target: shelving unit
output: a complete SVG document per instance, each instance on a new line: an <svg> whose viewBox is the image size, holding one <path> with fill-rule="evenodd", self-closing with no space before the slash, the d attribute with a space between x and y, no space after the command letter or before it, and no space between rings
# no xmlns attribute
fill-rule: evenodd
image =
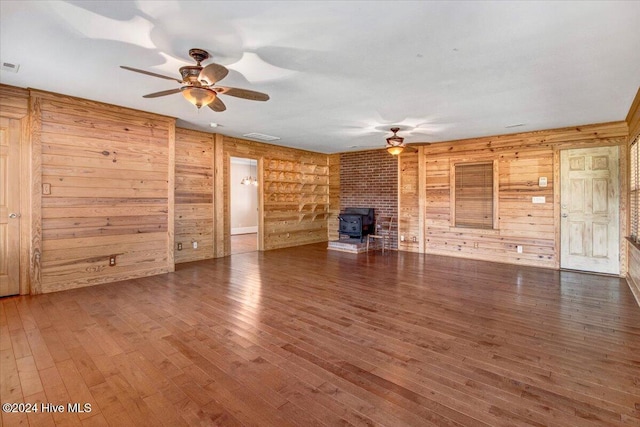
<svg viewBox="0 0 640 427"><path fill-rule="evenodd" d="M329 213L329 165L320 165L302 160L276 159L265 159L264 176L264 197L265 229L267 233L271 235L277 245L278 241L295 239L301 243L315 241L323 238L326 234L326 223Z"/></svg>
<svg viewBox="0 0 640 427"><path fill-rule="evenodd" d="M293 202L298 204L298 212L305 213L310 209L314 212L320 211L328 213L329 195L329 183L328 166L289 160L269 159L265 164L265 206L274 207L290 206Z"/></svg>

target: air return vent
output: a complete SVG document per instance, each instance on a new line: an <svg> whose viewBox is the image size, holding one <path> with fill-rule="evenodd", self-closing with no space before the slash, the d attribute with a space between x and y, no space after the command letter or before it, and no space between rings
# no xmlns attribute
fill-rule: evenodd
<svg viewBox="0 0 640 427"><path fill-rule="evenodd" d="M263 134L253 132L255 133L251 133L245 134L243 136L248 138L255 139L263 141L274 141L282 139L279 137Z"/></svg>
<svg viewBox="0 0 640 427"><path fill-rule="evenodd" d="M1 64L1 70L10 72L15 73L17 73L19 69L20 65L2 61Z"/></svg>

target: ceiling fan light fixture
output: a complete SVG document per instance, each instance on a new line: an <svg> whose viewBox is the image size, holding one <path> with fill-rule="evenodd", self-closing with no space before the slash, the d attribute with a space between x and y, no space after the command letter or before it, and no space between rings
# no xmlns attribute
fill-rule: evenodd
<svg viewBox="0 0 640 427"><path fill-rule="evenodd" d="M390 154L395 156L401 154L404 150L404 146L400 145L396 146L388 146L387 148L387 152Z"/></svg>
<svg viewBox="0 0 640 427"><path fill-rule="evenodd" d="M404 142L404 138L396 135L399 130L398 126L390 129L394 135L386 139L387 143L387 152L392 155L397 155L401 154L404 150L405 146Z"/></svg>
<svg viewBox="0 0 640 427"><path fill-rule="evenodd" d="M215 99L217 95L215 91L206 88L200 87L186 86L181 88L181 92L185 99L186 99L194 105L199 109L204 106L207 106L212 103Z"/></svg>
<svg viewBox="0 0 640 427"><path fill-rule="evenodd" d="M229 70L222 65L214 63L202 66L201 62L209 58L209 54L205 50L195 48L189 50L189 55L196 61L196 65L189 65L179 68L181 79L122 65L120 67L126 70L168 80L176 81L181 84L180 88L165 90L144 95L143 98L155 98L170 95L181 92L185 98L199 109L207 105L213 112L221 112L226 110L225 103L217 96L223 94L239 98L255 101L266 101L270 99L267 94L251 90L231 87L213 86L228 75Z"/></svg>

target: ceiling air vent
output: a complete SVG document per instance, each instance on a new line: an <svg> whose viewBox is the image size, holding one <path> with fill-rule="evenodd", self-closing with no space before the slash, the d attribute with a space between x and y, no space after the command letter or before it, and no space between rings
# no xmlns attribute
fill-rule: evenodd
<svg viewBox="0 0 640 427"><path fill-rule="evenodd" d="M13 73L17 73L19 69L20 65L18 64L14 64L7 62L2 61L1 66L0 68L4 71L12 72Z"/></svg>
<svg viewBox="0 0 640 427"><path fill-rule="evenodd" d="M282 139L279 137L263 134L253 132L255 133L251 133L245 134L243 136L248 138L255 139L263 141L274 141Z"/></svg>

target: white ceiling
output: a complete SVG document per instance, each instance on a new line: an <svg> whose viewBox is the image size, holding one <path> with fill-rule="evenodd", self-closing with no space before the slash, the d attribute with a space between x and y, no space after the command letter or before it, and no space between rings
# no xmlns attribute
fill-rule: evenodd
<svg viewBox="0 0 640 427"><path fill-rule="evenodd" d="M256 132L280 137L276 144L328 153L383 147L391 126L399 124L406 142L432 142L594 123L623 120L640 85L640 1L534 2L321 1L317 2L269 1L0 1L0 6L0 61L21 65L18 73L0 71L1 83L51 91L176 117L179 126L236 136ZM180 87L178 83L119 69L121 64L179 78L178 67L193 63L187 51L195 46L211 52L211 60L232 70L220 84L266 92L272 97L267 103L222 96L228 110L218 114L207 108L198 111L178 94L152 99L142 99L143 94ZM212 121L221 125L215 130L208 126Z"/></svg>

